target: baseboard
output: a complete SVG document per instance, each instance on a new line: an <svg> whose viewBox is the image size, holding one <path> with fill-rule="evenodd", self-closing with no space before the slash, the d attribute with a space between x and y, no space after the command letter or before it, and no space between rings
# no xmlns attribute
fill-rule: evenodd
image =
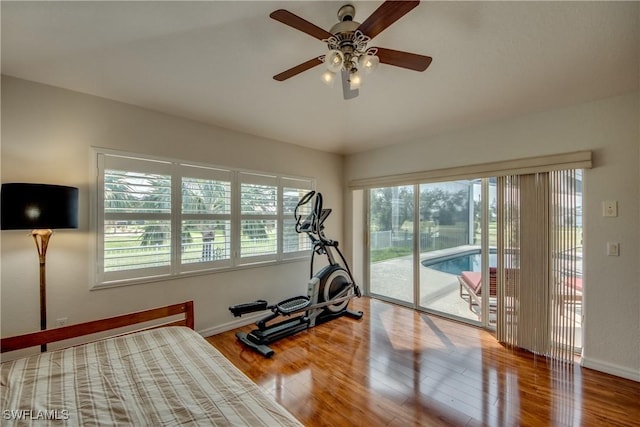
<svg viewBox="0 0 640 427"><path fill-rule="evenodd" d="M620 377L628 379L635 381L640 382L640 372L631 369L606 362L601 361L592 359L587 359L583 357L581 364L584 367Z"/></svg>
<svg viewBox="0 0 640 427"><path fill-rule="evenodd" d="M266 315L264 312L254 314L242 316L242 317L232 321L219 325L204 329L197 332L204 337L208 337L214 335L254 323Z"/></svg>

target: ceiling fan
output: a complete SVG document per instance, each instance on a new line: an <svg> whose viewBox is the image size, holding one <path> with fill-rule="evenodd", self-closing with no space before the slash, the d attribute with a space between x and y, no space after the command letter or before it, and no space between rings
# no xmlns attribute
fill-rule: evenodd
<svg viewBox="0 0 640 427"><path fill-rule="evenodd" d="M339 22L327 31L284 9L277 10L269 14L271 18L305 33L326 43L329 52L324 55L311 59L274 76L276 81L283 81L323 63L327 66L321 77L326 84L333 85L337 73L341 73L344 99L356 98L363 76L362 70L367 74L375 70L379 63L391 65L417 71L424 71L430 65L432 57L379 47L367 47L368 43L381 32L417 6L421 1L399 1L387 0L380 6L362 23L354 21L355 7L350 4L343 5L337 13Z"/></svg>

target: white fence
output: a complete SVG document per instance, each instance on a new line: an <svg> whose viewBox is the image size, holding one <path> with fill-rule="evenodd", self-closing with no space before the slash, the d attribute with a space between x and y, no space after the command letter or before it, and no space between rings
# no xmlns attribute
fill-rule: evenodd
<svg viewBox="0 0 640 427"><path fill-rule="evenodd" d="M448 228L440 227L442 228L420 233L420 247L421 251L426 251L446 248L469 244L469 238L467 230L461 227L454 227ZM413 246L413 233L406 231L399 231L395 232L389 230L385 231L370 232L370 250L378 250L392 248L407 247L409 248Z"/></svg>

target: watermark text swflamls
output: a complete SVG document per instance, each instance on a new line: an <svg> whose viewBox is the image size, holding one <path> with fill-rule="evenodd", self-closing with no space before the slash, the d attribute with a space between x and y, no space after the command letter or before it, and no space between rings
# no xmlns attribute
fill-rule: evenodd
<svg viewBox="0 0 640 427"><path fill-rule="evenodd" d="M66 409L40 410L21 409L15 410L2 410L2 418L5 420L69 420L69 411Z"/></svg>

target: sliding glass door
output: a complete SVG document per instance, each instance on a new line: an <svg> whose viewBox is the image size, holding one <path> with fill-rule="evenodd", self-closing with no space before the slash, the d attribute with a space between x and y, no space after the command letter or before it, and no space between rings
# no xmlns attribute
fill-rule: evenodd
<svg viewBox="0 0 640 427"><path fill-rule="evenodd" d="M479 322L482 315L482 223L482 181L460 180L453 182L423 184L419 185L420 197L419 225L420 229L419 249L420 253L420 295L419 306L429 311L473 322Z"/></svg>
<svg viewBox="0 0 640 427"><path fill-rule="evenodd" d="M368 232L369 252L369 291L372 295L416 308L476 324L483 322L483 312L491 312L492 305L489 300L483 303L482 279L489 281L489 265L495 266L495 251L488 245L491 240L482 237L489 234L489 225L491 217L495 218L495 188L491 199L489 189L490 179L480 180L460 180L448 182L378 188L369 190Z"/></svg>
<svg viewBox="0 0 640 427"><path fill-rule="evenodd" d="M369 190L369 275L370 293L395 301L410 305L414 305L414 249L413 239L414 203L414 186L397 186Z"/></svg>
<svg viewBox="0 0 640 427"><path fill-rule="evenodd" d="M370 295L421 310L496 330L499 324L522 327L522 319L510 322L512 316L530 312L531 330L548 329L546 338L551 344L568 349L581 347L582 289L582 174L580 170L572 170L563 175L558 172L532 179L546 183L542 195L533 192L527 205L520 205L530 188L509 184L509 192L498 190L498 181L502 182L508 177L455 181L375 188L368 191L368 291ZM520 304L522 295L513 293L514 286L506 282L517 277L529 277L528 269L538 271L541 265L549 266L535 282L537 291L528 296L537 304L528 304L520 313L513 308ZM528 246L542 250L544 260L520 265ZM527 285L524 289L529 293L534 287ZM535 243L540 236L546 239L541 243Z"/></svg>

